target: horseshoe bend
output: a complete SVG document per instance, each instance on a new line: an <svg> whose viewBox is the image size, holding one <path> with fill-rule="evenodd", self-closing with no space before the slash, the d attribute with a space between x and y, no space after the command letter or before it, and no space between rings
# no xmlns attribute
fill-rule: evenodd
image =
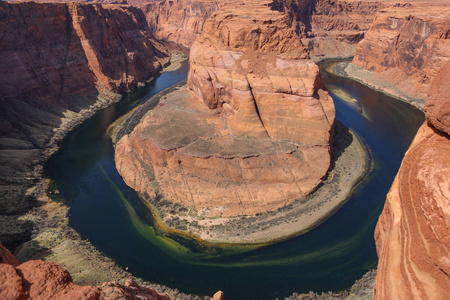
<svg viewBox="0 0 450 300"><path fill-rule="evenodd" d="M450 0L391 1L387 0L216 0L78 0L70 0L0 1L0 299L211 299L284 299L446 299L450 287L449 140Z"/></svg>
<svg viewBox="0 0 450 300"><path fill-rule="evenodd" d="M158 106L148 113L132 133L121 138L116 145L115 159L117 168L127 184L142 194L165 226L169 227L173 220L189 220L189 232L207 241L244 243L269 242L307 231L344 202L353 186L367 170L368 157L356 139L346 154L357 161L349 174L336 176L336 180L350 180L345 193L338 193L336 201L324 200L321 192L329 196L328 186L318 190L313 197L309 197L324 181L330 168L332 143L335 124L335 110L333 101L327 92L322 89L318 66L308 57L307 50L293 31L286 14L272 11L268 6L259 3L230 8L225 7L205 22L202 34L191 47L187 87L181 87L161 99ZM271 226L266 230L255 230L262 222L254 220L244 229L234 221L241 215L263 220L274 219L272 212L291 205L303 209L303 214L291 218L285 217L284 224L295 219L297 226ZM343 132L339 132L338 138L342 139Z"/></svg>

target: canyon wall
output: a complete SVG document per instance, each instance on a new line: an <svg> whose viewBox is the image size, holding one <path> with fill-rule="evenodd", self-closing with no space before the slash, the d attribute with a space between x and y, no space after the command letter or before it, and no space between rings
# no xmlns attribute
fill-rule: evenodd
<svg viewBox="0 0 450 300"><path fill-rule="evenodd" d="M330 164L330 143L334 126L335 112L332 100L328 93L320 89L321 85L318 67L311 61L299 38L293 31L287 14L271 11L267 3L248 3L223 8L206 21L202 35L191 48L188 87L192 92L181 89L165 97L155 109L144 118L131 134L122 138L116 145L115 159L117 168L127 184L150 198L163 199L188 207L192 215L207 217L249 215L275 210L305 197L317 188L325 176Z"/></svg>
<svg viewBox="0 0 450 300"><path fill-rule="evenodd" d="M31 2L21 3L10 3L1 1L0 7L0 214L12 216L4 222L9 224L14 221L13 215L19 214L36 205L34 197L27 189L35 183L40 170L39 165L49 156L42 151L47 148L55 148L57 141L61 138L82 119L86 119L96 110L120 99L120 93L137 86L159 72L169 62L168 51L150 34L144 14L138 8L121 6L102 6L98 4L52 3L40 4ZM9 247L20 244L24 236L18 237L1 225L0 239ZM0 215L0 223L4 221Z"/></svg>
<svg viewBox="0 0 450 300"><path fill-rule="evenodd" d="M423 1L425 2L400 4L380 11L376 16L372 26L363 39L358 45L353 64L359 67L372 72L379 81L383 81L404 93L414 98L425 99L431 83L442 66L450 59L450 8L447 2L437 2ZM384 83L378 83L382 87Z"/></svg>
<svg viewBox="0 0 450 300"><path fill-rule="evenodd" d="M450 288L450 177L450 87L448 83L450 76L450 63L447 63L438 73L432 84L426 104L426 121L419 130L404 158L401 166L387 197L384 209L380 217L376 228L375 237L379 259L378 268L374 290L374 299L447 299Z"/></svg>
<svg viewBox="0 0 450 300"><path fill-rule="evenodd" d="M161 40L166 40L175 42L183 45L189 47L193 44L196 38L201 34L204 22L210 17L213 12L218 10L224 0L213 1L173 0L175 1L141 1L144 3L138 6L144 13L147 19L149 28L155 37ZM135 5L134 1L129 4Z"/></svg>
<svg viewBox="0 0 450 300"><path fill-rule="evenodd" d="M345 57L352 56L355 52L357 43L362 39L372 23L375 13L379 10L393 4L386 0L375 1L365 0L347 0L343 1L327 0L275 0L269 4L272 8L289 14L291 23L297 34L303 38L303 42L311 52L312 56L321 58L328 57ZM172 41L190 47L203 30L203 25L213 12L228 4L240 4L242 0L217 0L213 1L173 0L94 0L93 2L128 4L141 8L146 16L149 27L153 35L158 39ZM74 2L92 2L87 0L78 0Z"/></svg>
<svg viewBox="0 0 450 300"><path fill-rule="evenodd" d="M278 10L287 12L289 14L296 32L301 36L304 43L311 51L311 55L315 57L345 57L352 56L356 49L356 44L363 38L365 33L369 30L373 20L374 14L380 9L389 5L386 1L357 1L349 0L345 1L323 0L274 0L273 7Z"/></svg>

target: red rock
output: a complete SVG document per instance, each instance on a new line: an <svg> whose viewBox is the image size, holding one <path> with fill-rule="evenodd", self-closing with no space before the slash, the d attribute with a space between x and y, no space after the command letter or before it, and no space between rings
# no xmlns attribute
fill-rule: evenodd
<svg viewBox="0 0 450 300"><path fill-rule="evenodd" d="M431 104L427 105L426 117L427 121L420 128L404 158L401 166L387 197L385 205L376 227L375 238L379 258L378 269L374 289L374 299L447 299L450 288L450 181L450 140L448 134L447 118L440 118L447 115L450 105L450 96L448 82L449 63L439 72L431 87L430 94Z"/></svg>
<svg viewBox="0 0 450 300"><path fill-rule="evenodd" d="M370 29L375 13L389 4L384 1L360 1L348 0L344 1L324 0L274 0L273 5L275 9L288 13L293 23L294 28L301 37L303 42L311 51L311 55L317 57L344 57L353 56L356 49L356 44L363 38L365 33Z"/></svg>
<svg viewBox="0 0 450 300"><path fill-rule="evenodd" d="M128 6L103 6L99 4L11 2L0 1L0 130L2 134L0 138L0 180L7 183L0 185L0 211L9 215L20 213L35 205L25 193L28 187L34 184L31 174L36 166L43 158L42 149L54 146L52 138L61 139L61 131L55 134L56 129L63 125L74 126L75 119L81 119L81 115L74 116L83 109L94 110L113 102L120 95L112 95L111 91L121 93L132 88L156 75L169 60L167 50L151 35L144 15L140 9ZM67 125L67 119L72 119Z"/></svg>
<svg viewBox="0 0 450 300"><path fill-rule="evenodd" d="M3 264L9 264L15 267L19 265L19 263L13 254L6 248L0 243L0 263Z"/></svg>
<svg viewBox="0 0 450 300"><path fill-rule="evenodd" d="M449 82L450 74L450 62L447 62L442 68L437 75L430 88L431 93L429 95L425 105L425 111L428 123L433 127L442 132L450 136L450 108L449 101L443 101L443 99L448 99L450 92L450 86Z"/></svg>
<svg viewBox="0 0 450 300"><path fill-rule="evenodd" d="M16 269L12 265L4 263L0 263L0 299L11 300L19 300L26 299L26 295L23 289L23 278L17 274Z"/></svg>
<svg viewBox="0 0 450 300"><path fill-rule="evenodd" d="M430 84L438 72L450 58L450 41L449 37L450 27L450 7L447 2L429 2L404 5L399 5L381 10L376 16L372 26L363 39L358 45L353 64L373 72L380 78L390 83L405 93L416 98L426 99Z"/></svg>
<svg viewBox="0 0 450 300"><path fill-rule="evenodd" d="M24 284L24 289L29 297L35 300L42 299L69 299L73 300L77 299L81 300L84 299L95 300L99 299L100 295L99 291L95 287L89 286L80 286L73 284L72 279L69 273L56 264L42 261L40 260L32 260L24 263L17 267L18 272L25 279Z"/></svg>
<svg viewBox="0 0 450 300"><path fill-rule="evenodd" d="M7 262L17 262L14 256L0 243L0 283L0 299L9 300L25 300L27 299L40 300L56 299L61 300L95 300L102 299L106 300L131 299L154 300L170 300L169 296L160 294L153 289L148 287L138 285L135 281L128 279L124 285L117 283L104 283L101 287L85 286L80 286L73 283L69 272L63 269L58 265L54 263L37 260L30 260L18 266Z"/></svg>
<svg viewBox="0 0 450 300"><path fill-rule="evenodd" d="M215 300L224 300L224 293L221 291L219 291L214 294L212 299Z"/></svg>
<svg viewBox="0 0 450 300"><path fill-rule="evenodd" d="M172 41L190 47L202 31L204 22L210 17L213 12L218 10L220 6L224 1L203 1L181 0L175 0L173 1L144 1L138 7L142 9L147 19L149 28L154 36L158 39ZM136 1L128 2L134 5Z"/></svg>
<svg viewBox="0 0 450 300"><path fill-rule="evenodd" d="M319 68L311 61L299 38L293 31L286 14L269 10L269 6L259 3L251 3L232 8L226 8L214 14L205 24L203 33L191 48L190 67L188 86L193 92L179 90L162 99L159 106L146 116L129 136L125 136L117 143L115 157L117 169L127 184L136 190L153 198L160 195L171 202L189 207L190 213L208 217L248 215L274 210L305 197L315 189L325 176L330 164L329 144L335 119L334 105L328 94L320 89Z"/></svg>

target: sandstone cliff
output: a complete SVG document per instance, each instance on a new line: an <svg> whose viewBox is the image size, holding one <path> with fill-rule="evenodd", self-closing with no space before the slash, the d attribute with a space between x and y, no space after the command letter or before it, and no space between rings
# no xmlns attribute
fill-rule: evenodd
<svg viewBox="0 0 450 300"><path fill-rule="evenodd" d="M440 69L450 58L450 8L447 1L434 3L429 2L397 5L380 11L376 16L370 30L358 45L353 64L374 73L378 79L383 81L412 97L416 98L425 99L430 85ZM383 86L383 82L377 85Z"/></svg>
<svg viewBox="0 0 450 300"><path fill-rule="evenodd" d="M352 56L356 49L356 45L364 36L365 32L370 28L375 12L388 5L387 1L361 1L347 0L343 1L327 0L274 0L273 7L278 10L287 12L289 14L296 32L301 36L304 43L311 51L311 55L315 57L345 57Z"/></svg>
<svg viewBox="0 0 450 300"><path fill-rule="evenodd" d="M143 4L137 6L145 13L148 23L148 25L153 35L158 39L171 41L190 47L202 31L204 22L210 17L213 12L217 11L224 0L211 1L176 0L172 1L158 0L160 1L142 1ZM136 5L133 0L130 4Z"/></svg>
<svg viewBox="0 0 450 300"><path fill-rule="evenodd" d="M168 61L168 55L164 47L150 34L144 15L140 9L124 6L102 6L98 4L53 3L41 4L31 2L21 3L9 3L1 1L0 6L0 215L15 215L35 205L33 196L26 189L34 184L39 169L35 169L49 154L43 154L43 149L56 146L56 142L81 119L85 119L96 110L120 99L119 93L135 87L157 73ZM0 239L10 246L20 243L26 237L21 234L15 236L1 226ZM12 217L4 222L14 222Z"/></svg>
<svg viewBox="0 0 450 300"><path fill-rule="evenodd" d="M374 299L447 299L450 286L450 158L450 87L447 82L450 77L450 63L447 63L438 74L432 84L426 107L426 121L419 130L404 158L401 166L387 197L385 206L377 225L375 235L377 250L379 258L378 269L374 290Z"/></svg>
<svg viewBox="0 0 450 300"><path fill-rule="evenodd" d="M135 129L129 136L125 136L117 143L115 156L117 168L127 184L143 194L159 199L161 195L172 203L177 203L189 208L190 213L196 216L224 216L251 215L276 209L304 198L320 184L330 165L329 145L334 124L335 113L332 98L320 88L319 68L311 61L299 38L293 31L287 15L269 10L269 6L256 3L226 8L214 14L204 25L204 31L191 50L188 86L193 92L179 90L167 96Z"/></svg>

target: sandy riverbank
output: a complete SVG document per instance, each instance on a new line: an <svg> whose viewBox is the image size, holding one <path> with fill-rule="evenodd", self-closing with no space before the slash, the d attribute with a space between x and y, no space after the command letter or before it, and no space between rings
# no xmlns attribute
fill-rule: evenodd
<svg viewBox="0 0 450 300"><path fill-rule="evenodd" d="M336 63L327 68L327 71L337 76L354 80L359 82L362 84L367 86L372 89L383 93L389 96L399 100L403 101L412 105L416 107L422 111L424 110L424 99L416 98L409 95L400 90L397 86L393 85L392 83L381 78L375 73L362 68L355 65L350 62L352 61L345 61Z"/></svg>

